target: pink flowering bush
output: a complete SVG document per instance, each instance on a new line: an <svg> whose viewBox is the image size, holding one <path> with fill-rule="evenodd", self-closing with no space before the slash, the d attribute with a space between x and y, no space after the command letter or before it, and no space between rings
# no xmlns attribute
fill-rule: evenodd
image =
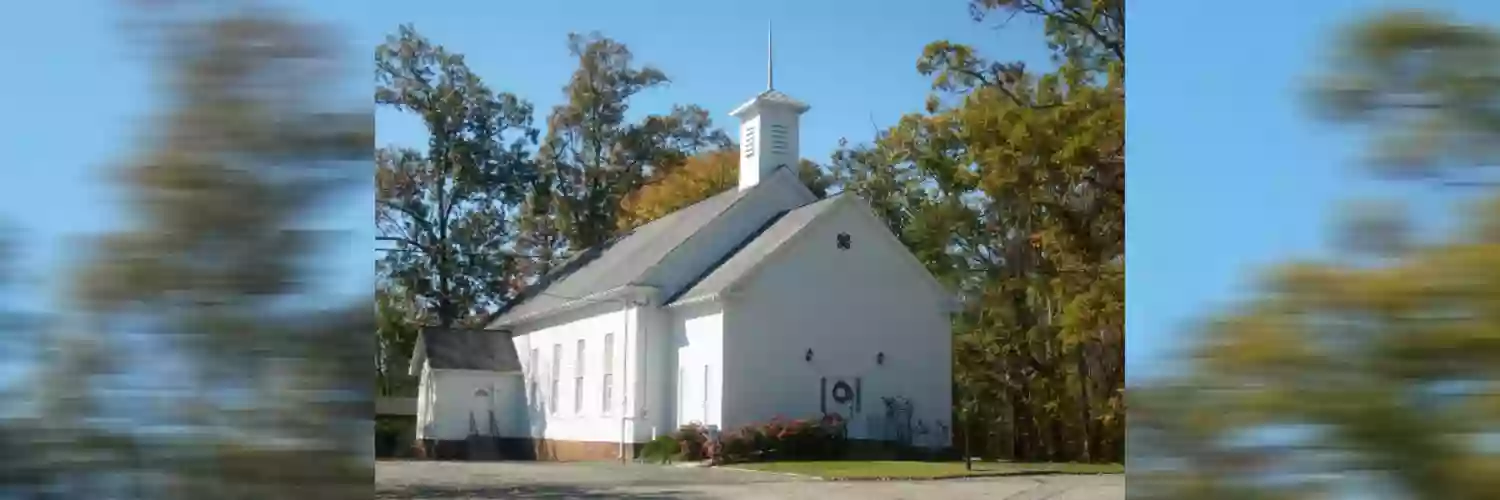
<svg viewBox="0 0 1500 500"><path fill-rule="evenodd" d="M715 464L720 464L777 460L816 460L837 458L843 454L846 442L846 421L838 414L828 414L817 420L808 419L784 420L779 416L764 423L748 425L730 432L723 433L717 443L708 443L705 447L705 457Z"/></svg>
<svg viewBox="0 0 1500 500"><path fill-rule="evenodd" d="M699 423L690 423L682 427L672 435L678 444L678 453L676 459L686 461L697 461L707 458L706 450L708 442L707 429Z"/></svg>

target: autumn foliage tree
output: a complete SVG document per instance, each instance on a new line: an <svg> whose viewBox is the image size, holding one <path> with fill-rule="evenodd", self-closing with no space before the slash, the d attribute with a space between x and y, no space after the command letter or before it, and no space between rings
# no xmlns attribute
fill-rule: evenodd
<svg viewBox="0 0 1500 500"><path fill-rule="evenodd" d="M564 255L601 244L619 233L622 202L653 177L676 167L693 154L727 147L730 141L724 131L714 128L707 112L696 106L675 106L667 115L650 115L636 122L625 117L635 94L668 83L667 75L653 66L637 64L633 52L624 44L597 33L569 35L569 53L578 60L578 67L563 90L567 100L551 110L538 154L542 182L532 185L529 217L543 218L551 223L532 225L532 230L543 234L528 241L544 246L550 263Z"/></svg>
<svg viewBox="0 0 1500 500"><path fill-rule="evenodd" d="M733 150L721 150L691 157L669 174L652 183L643 186L625 199L621 207L621 226L626 227L635 227L712 196L737 184L738 152Z"/></svg>
<svg viewBox="0 0 1500 500"><path fill-rule="evenodd" d="M1132 431L1140 434L1140 457L1175 466L1131 477L1131 485L1154 498L1309 498L1355 485L1380 484L1380 490L1415 499L1482 499L1500 491L1500 460L1480 442L1500 424L1495 388L1500 380L1500 185L1489 182L1500 163L1493 146L1500 133L1493 102L1500 93L1500 31L1421 12L1395 11L1355 20L1331 40L1334 54L1320 78L1314 101L1327 117L1356 124L1376 137L1369 152L1373 171L1385 177L1423 183L1475 201L1461 204L1460 223L1444 239L1342 248L1336 259L1300 260L1270 269L1259 292L1239 307L1213 315L1203 328L1188 373L1147 390ZM1276 445L1248 446L1236 437L1277 430L1304 430ZM1286 473L1290 468L1300 480L1271 482L1252 480ZM1370 227L1370 220L1356 220L1357 227Z"/></svg>
<svg viewBox="0 0 1500 500"><path fill-rule="evenodd" d="M959 438L986 455L1024 459L1119 460L1123 457L1124 381L1124 120L1123 2L976 2L971 5L977 21L996 10L1042 18L1059 68L1037 75L1020 64L985 59L970 47L941 40L927 45L917 69L933 78L934 93L925 112L908 115L869 144L843 147L834 157L836 172L846 188L865 196L890 227L933 272L960 289L966 307L954 324Z"/></svg>
<svg viewBox="0 0 1500 500"><path fill-rule="evenodd" d="M329 295L314 285L328 270L327 244L342 234L308 226L331 205L368 186L374 132L369 107L329 102L345 79L334 32L275 9L183 2L134 2L120 10L152 59L160 104L133 124L142 132L130 153L106 172L134 223L85 238L86 253L69 278L66 324L41 360L36 410L42 417L21 454L55 477L31 498L368 498L373 466L364 443L371 405L368 303ZM6 493L29 494L4 480ZM150 346L149 354L138 354L129 344Z"/></svg>
<svg viewBox="0 0 1500 500"><path fill-rule="evenodd" d="M622 229L629 229L651 221L730 189L736 188L738 184L739 151L733 148L717 150L688 157L683 163L660 175L653 181L642 186L626 198L621 206L620 225ZM834 180L824 169L811 161L803 159L799 163L798 173L801 181L819 198L826 196L833 185Z"/></svg>

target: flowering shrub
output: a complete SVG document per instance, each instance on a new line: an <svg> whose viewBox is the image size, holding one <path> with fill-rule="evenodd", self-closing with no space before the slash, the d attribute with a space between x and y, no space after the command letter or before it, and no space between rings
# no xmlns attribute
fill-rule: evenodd
<svg viewBox="0 0 1500 500"><path fill-rule="evenodd" d="M777 417L765 423L748 425L734 431L722 434L717 443L709 443L705 448L705 457L715 464L720 464L776 460L815 460L835 458L841 455L845 447L846 421L838 414L828 414L817 420L801 419L787 421Z"/></svg>
<svg viewBox="0 0 1500 500"><path fill-rule="evenodd" d="M763 449L758 446L765 441L760 437L760 431L754 426L747 426L730 433L722 434L717 443L710 443L707 449L708 459L714 464L738 463L758 461L763 453Z"/></svg>
<svg viewBox="0 0 1500 500"><path fill-rule="evenodd" d="M690 423L683 426L676 432L672 436L678 444L677 460L696 461L706 459L707 429L699 423Z"/></svg>

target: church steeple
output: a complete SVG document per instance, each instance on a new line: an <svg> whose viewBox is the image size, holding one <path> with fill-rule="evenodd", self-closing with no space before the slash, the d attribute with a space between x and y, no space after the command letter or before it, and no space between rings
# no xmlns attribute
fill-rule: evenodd
<svg viewBox="0 0 1500 500"><path fill-rule="evenodd" d="M743 190L754 186L779 167L794 168L799 160L799 116L809 110L810 106L774 89L774 69L772 29L768 22L766 56L766 90L732 111L730 115L741 120L740 135L741 153L739 175L739 188Z"/></svg>
<svg viewBox="0 0 1500 500"><path fill-rule="evenodd" d="M767 70L766 68L767 76L766 90L774 90L773 78L774 74L773 43L773 33L771 24L768 20L767 39Z"/></svg>

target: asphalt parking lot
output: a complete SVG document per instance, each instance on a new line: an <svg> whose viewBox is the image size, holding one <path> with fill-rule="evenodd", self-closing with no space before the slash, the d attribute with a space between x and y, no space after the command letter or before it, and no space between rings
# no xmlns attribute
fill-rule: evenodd
<svg viewBox="0 0 1500 500"><path fill-rule="evenodd" d="M759 472L615 463L477 462L410 462L377 462L375 498L391 500L528 499L727 500L774 499L857 500L900 499L1116 500L1125 498L1125 477L1121 475L1068 476L1060 475L929 481L828 481Z"/></svg>

